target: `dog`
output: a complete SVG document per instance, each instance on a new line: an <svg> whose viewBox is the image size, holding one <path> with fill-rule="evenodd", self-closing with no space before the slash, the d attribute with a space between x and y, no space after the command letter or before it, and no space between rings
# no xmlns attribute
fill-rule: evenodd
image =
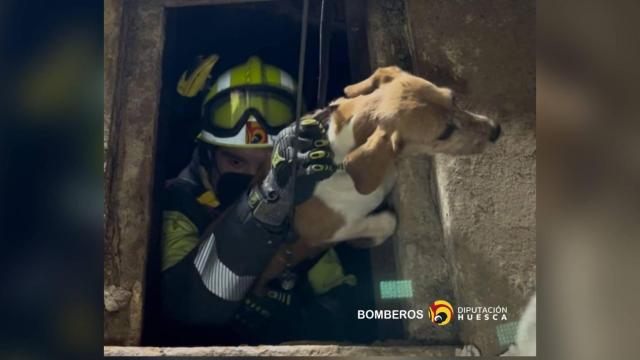
<svg viewBox="0 0 640 360"><path fill-rule="evenodd" d="M278 277L287 266L293 266L306 259L316 256L339 242L365 238L351 244L360 247L378 246L394 233L397 221L391 210L371 214L384 200L393 188L397 175L394 161L403 157L427 154L432 155L439 153L457 155L479 153L489 144L497 140L501 132L500 126L489 118L460 109L456 104L453 91L447 88L439 87L424 79L410 74L397 67L378 68L369 78L344 88L345 96L334 101L325 109L316 112L313 117L328 113L326 128L335 163L343 166L330 177L317 184L312 198L296 207L293 228L299 238L294 244L281 246L255 284L254 293L261 294L269 281Z"/></svg>

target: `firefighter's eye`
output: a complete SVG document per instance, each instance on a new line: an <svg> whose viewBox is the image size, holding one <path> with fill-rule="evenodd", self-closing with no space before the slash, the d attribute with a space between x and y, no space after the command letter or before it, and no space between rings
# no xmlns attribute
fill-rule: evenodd
<svg viewBox="0 0 640 360"><path fill-rule="evenodd" d="M246 160L242 159L242 158L225 153L221 153L222 157L222 159L226 165L232 168L237 169L243 168L246 164Z"/></svg>
<svg viewBox="0 0 640 360"><path fill-rule="evenodd" d="M244 166L244 161L240 159L232 158L228 160L230 165L233 167L238 168Z"/></svg>

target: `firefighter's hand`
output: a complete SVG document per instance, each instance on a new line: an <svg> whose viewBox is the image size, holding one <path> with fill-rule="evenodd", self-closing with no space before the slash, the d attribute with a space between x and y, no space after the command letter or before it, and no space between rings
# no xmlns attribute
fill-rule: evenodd
<svg viewBox="0 0 640 360"><path fill-rule="evenodd" d="M269 203L271 208L270 215L264 215L265 211L257 213L253 211L255 215L274 219L264 219L267 224L281 223L286 219L290 206L299 204L309 199L312 195L316 185L320 181L328 178L335 172L336 168L324 127L317 120L310 118L302 118L300 124L299 136L295 135L295 123L282 130L275 139L271 160L271 169L263 183L252 195L250 199L250 204L255 207L257 201ZM293 175L293 167L297 161L297 173Z"/></svg>
<svg viewBox="0 0 640 360"><path fill-rule="evenodd" d="M333 154L329 145L324 127L316 120L311 118L301 119L299 137L295 137L295 123L284 129L276 138L271 160L271 170L276 187L280 189L288 189L291 184L290 178L293 174L292 169L294 162L298 162L298 170L296 174L295 197L295 205L310 199L316 183L329 177L336 171L333 162ZM294 151L296 141L298 145L298 152Z"/></svg>

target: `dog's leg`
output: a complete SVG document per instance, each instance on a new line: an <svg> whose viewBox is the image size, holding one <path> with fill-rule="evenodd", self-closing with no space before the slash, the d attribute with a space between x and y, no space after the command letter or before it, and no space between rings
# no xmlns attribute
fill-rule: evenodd
<svg viewBox="0 0 640 360"><path fill-rule="evenodd" d="M394 214L390 211L382 211L382 212L370 215L349 225L344 226L337 231L331 239L319 242L317 241L312 242L305 239L300 239L289 247L292 254L290 260L293 267L304 259L315 256L334 244L342 241L356 239L350 243L355 247L367 248L379 245L392 235L395 230L397 222ZM265 291L266 285L269 281L279 276L285 268L288 257L285 255L287 246L283 245L279 249L254 285L254 294L263 295ZM316 245L308 245L312 243Z"/></svg>
<svg viewBox="0 0 640 360"><path fill-rule="evenodd" d="M347 240L357 239L350 241L350 244L355 247L365 248L372 247L379 245L394 233L397 223L395 215L390 211L384 211L382 212L370 215L356 222L343 227L336 232L328 242L335 243Z"/></svg>
<svg viewBox="0 0 640 360"><path fill-rule="evenodd" d="M344 92L347 98L352 98L361 95L366 95L376 90L381 85L392 81L396 77L402 73L401 69L395 66L388 66L390 67L379 68L368 78L358 83L345 87Z"/></svg>

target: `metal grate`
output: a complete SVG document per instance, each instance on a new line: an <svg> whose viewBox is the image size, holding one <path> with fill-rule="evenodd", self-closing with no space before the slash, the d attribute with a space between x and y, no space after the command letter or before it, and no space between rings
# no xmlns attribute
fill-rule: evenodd
<svg viewBox="0 0 640 360"><path fill-rule="evenodd" d="M497 336L500 346L504 348L511 344L515 343L515 339L517 331L518 322L509 322L501 324L496 326L496 330Z"/></svg>
<svg viewBox="0 0 640 360"><path fill-rule="evenodd" d="M410 280L397 280L393 281L380 281L380 299L390 299L409 298L413 298L412 281Z"/></svg>

